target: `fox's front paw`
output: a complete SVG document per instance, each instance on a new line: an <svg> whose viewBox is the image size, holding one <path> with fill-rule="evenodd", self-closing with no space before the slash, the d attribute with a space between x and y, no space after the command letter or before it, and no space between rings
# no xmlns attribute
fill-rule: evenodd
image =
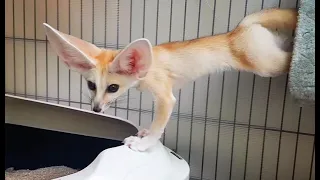
<svg viewBox="0 0 320 180"><path fill-rule="evenodd" d="M135 151L145 151L150 148L154 146L159 140L161 136L153 134L149 134L141 138L137 136L131 136L127 138L124 140L124 144L128 146L130 148Z"/></svg>

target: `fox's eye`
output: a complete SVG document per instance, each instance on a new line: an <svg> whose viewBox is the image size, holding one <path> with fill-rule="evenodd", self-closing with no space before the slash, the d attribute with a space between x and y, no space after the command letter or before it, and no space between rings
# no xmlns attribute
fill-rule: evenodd
<svg viewBox="0 0 320 180"><path fill-rule="evenodd" d="M95 83L91 82L92 81L87 81L88 88L93 91L97 90L96 89L96 87Z"/></svg>
<svg viewBox="0 0 320 180"><path fill-rule="evenodd" d="M108 86L107 91L110 93L114 93L118 91L119 87L120 86L116 84L112 84Z"/></svg>

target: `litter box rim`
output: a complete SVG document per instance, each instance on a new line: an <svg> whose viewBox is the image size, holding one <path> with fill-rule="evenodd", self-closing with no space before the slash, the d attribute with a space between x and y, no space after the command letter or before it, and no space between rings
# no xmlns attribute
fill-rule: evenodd
<svg viewBox="0 0 320 180"><path fill-rule="evenodd" d="M7 106L7 99L9 98L13 100L21 100L24 102L32 104L36 104L42 106L44 106L50 109L54 109L61 108L64 110L68 112L72 112L75 117L79 114L84 114L89 117L92 118L85 122L86 123L90 124L91 123L95 123L95 119L96 120L100 119L100 125L101 123L110 124L119 124L116 126L122 126L127 129L128 129L132 132L127 132L127 135L134 135L133 131L138 131L139 127L130 121L123 118L107 114L98 113L88 110L54 103L41 101L39 100L28 98L23 97L9 94L5 94L5 115L5 123L13 124L36 128L50 130L67 133L83 135L92 137L96 137L117 140L121 141L127 136L120 135L116 138L114 135L110 137L108 136L93 135L80 132L74 132L66 130L57 129L38 126L38 128L36 123L28 122L21 122L21 120L17 121L13 121L8 118L8 114L12 116L13 112L10 113L11 110ZM104 130L108 132L108 128ZM19 110L14 113L19 113ZM112 128L111 126L110 129Z"/></svg>

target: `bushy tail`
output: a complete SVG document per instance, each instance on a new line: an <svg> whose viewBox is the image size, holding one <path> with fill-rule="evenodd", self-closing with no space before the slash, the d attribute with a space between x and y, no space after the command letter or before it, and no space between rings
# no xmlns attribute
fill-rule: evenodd
<svg viewBox="0 0 320 180"><path fill-rule="evenodd" d="M274 8L270 9L265 9L255 13L249 15L243 19L239 25L240 26L249 26L253 24L261 24L263 27L271 29L280 29L295 30L297 23L298 13L296 9L285 9Z"/></svg>

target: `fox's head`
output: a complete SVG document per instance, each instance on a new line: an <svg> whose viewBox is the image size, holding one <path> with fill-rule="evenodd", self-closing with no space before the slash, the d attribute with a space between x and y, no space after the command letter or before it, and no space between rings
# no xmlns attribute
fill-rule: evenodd
<svg viewBox="0 0 320 180"><path fill-rule="evenodd" d="M52 48L63 62L67 65L69 69L79 72L86 80L90 92L93 105L93 110L96 112L101 112L107 109L116 99L130 88L137 84L139 80L145 77L152 63L152 47L150 43L147 39L139 39L134 41L122 50L111 50L101 49L90 43L72 36L60 32L49 25L44 23L46 34Z"/></svg>

